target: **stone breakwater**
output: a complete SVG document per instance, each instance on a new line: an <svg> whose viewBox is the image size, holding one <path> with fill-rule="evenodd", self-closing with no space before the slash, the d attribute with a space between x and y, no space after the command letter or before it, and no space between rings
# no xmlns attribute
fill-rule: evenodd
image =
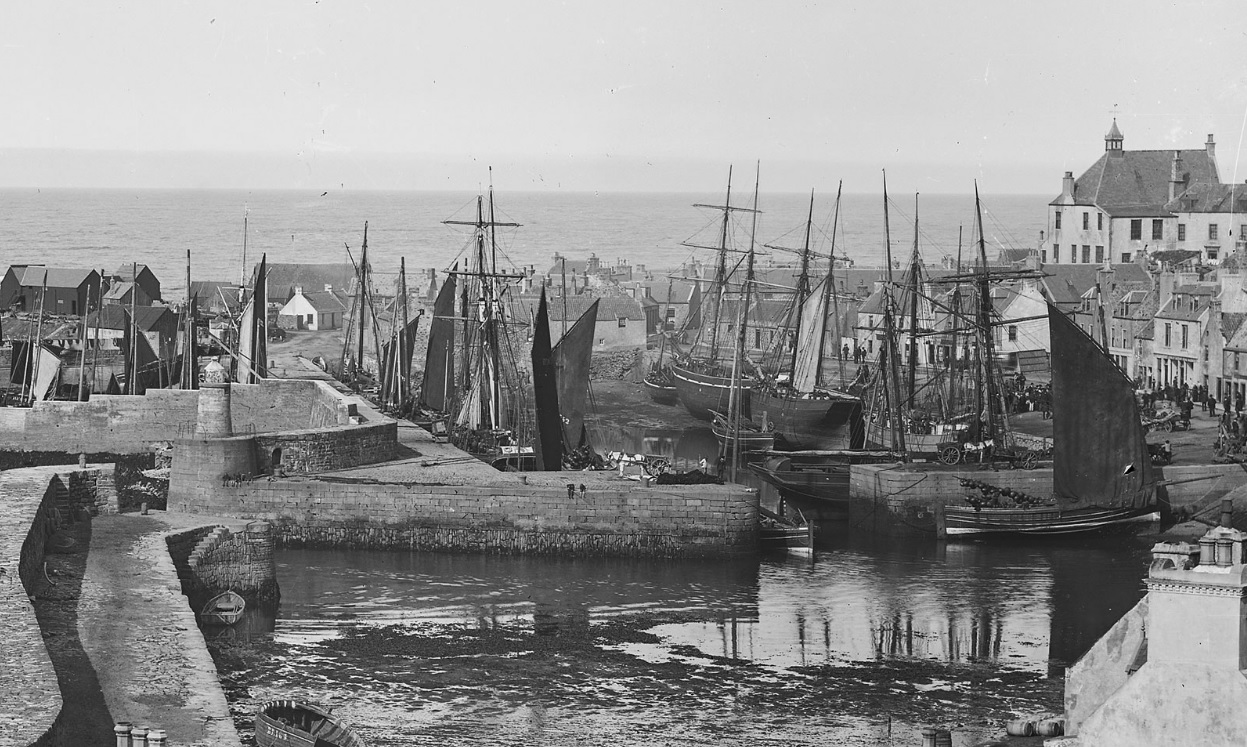
<svg viewBox="0 0 1247 747"><path fill-rule="evenodd" d="M211 659L183 589L184 582L209 594L220 583L251 584L253 596L276 593L271 534L267 526L195 516L117 514L112 465L73 469L51 466L0 472L0 493L6 501L0 520L0 628L6 644L0 648L0 747L69 747L108 739L114 719L162 728L176 745L238 745L239 741ZM45 606L44 595L59 596L60 619L44 630L34 600ZM81 576L73 580L57 572L68 552L78 553ZM76 535L90 545L74 546L70 540ZM177 548L188 547L185 557Z"/></svg>

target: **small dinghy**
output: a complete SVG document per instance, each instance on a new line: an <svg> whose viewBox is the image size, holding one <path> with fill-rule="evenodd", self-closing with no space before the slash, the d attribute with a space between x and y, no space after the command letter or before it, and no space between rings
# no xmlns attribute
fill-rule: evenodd
<svg viewBox="0 0 1247 747"><path fill-rule="evenodd" d="M245 600L239 595L232 591L226 591L210 599L204 606L200 615L201 624L208 625L229 626L237 622L242 616L245 609Z"/></svg>
<svg viewBox="0 0 1247 747"><path fill-rule="evenodd" d="M256 742L259 747L272 747L276 745L288 747L366 747L364 742L352 729L330 714L328 710L307 702L291 700L279 700L266 703L257 711L255 719L255 732Z"/></svg>

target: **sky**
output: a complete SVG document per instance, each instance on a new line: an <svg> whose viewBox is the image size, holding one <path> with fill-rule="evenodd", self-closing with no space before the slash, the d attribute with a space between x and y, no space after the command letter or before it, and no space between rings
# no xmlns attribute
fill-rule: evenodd
<svg viewBox="0 0 1247 747"><path fill-rule="evenodd" d="M768 191L832 190L843 179L846 191L877 192L886 168L890 188L965 194L977 179L986 193L1058 192L1063 171L1082 172L1103 152L1103 137L1115 116L1129 149L1199 148L1214 133L1223 181L1247 178L1247 160L1241 154L1247 111L1247 27L1237 2L932 2L913 0L802 2L631 0L622 3L476 0L470 3L399 0L69 1L9 3L0 30L0 187L174 187L358 189L477 189L493 168L495 184L510 189L597 191L716 191L731 165L747 171L760 161Z"/></svg>

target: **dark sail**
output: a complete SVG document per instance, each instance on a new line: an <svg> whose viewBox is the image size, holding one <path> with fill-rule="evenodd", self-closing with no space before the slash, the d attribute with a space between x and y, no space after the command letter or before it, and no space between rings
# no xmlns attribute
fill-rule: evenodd
<svg viewBox="0 0 1247 747"><path fill-rule="evenodd" d="M546 296L543 288L534 325L532 353L533 386L538 436L536 450L538 469L548 471L561 471L563 455L563 424L559 409L559 394L555 363L552 350Z"/></svg>
<svg viewBox="0 0 1247 747"><path fill-rule="evenodd" d="M1097 344L1051 303L1048 307L1051 334L1054 443L1054 495L1061 506L1146 507L1155 503L1155 480L1132 384Z"/></svg>
<svg viewBox="0 0 1247 747"><path fill-rule="evenodd" d="M454 319L457 263L442 285L434 304L433 317L429 329L429 337L421 390L421 404L432 410L442 412L449 411L454 381L454 348L455 326Z"/></svg>
<svg viewBox="0 0 1247 747"><path fill-rule="evenodd" d="M596 319L599 301L595 300L553 348L553 356L556 372L558 399L563 426L564 444L573 447L578 445L584 420Z"/></svg>

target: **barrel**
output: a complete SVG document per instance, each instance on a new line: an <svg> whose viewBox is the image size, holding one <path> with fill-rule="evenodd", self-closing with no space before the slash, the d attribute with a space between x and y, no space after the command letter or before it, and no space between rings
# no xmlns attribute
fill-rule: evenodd
<svg viewBox="0 0 1247 747"><path fill-rule="evenodd" d="M1006 727L1006 733L1010 736L1016 736L1027 737L1034 736L1035 732L1035 723L1032 719L1014 719L1007 722Z"/></svg>

